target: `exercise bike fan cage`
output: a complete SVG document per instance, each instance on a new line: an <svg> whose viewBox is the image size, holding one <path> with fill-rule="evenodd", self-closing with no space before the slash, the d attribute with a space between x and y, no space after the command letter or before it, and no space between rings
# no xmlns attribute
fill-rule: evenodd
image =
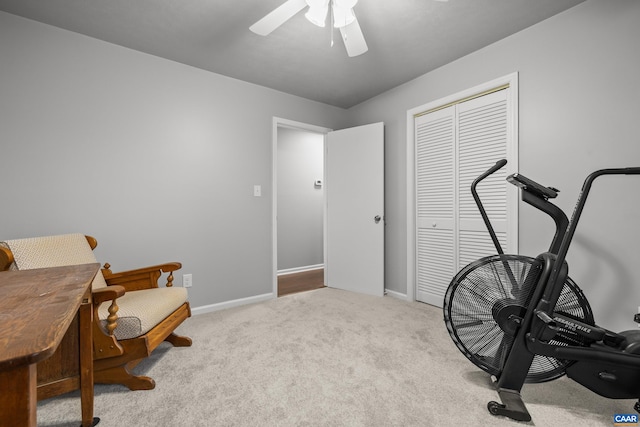
<svg viewBox="0 0 640 427"><path fill-rule="evenodd" d="M494 255L474 261L464 268L454 277L445 294L443 309L446 326L451 337L458 348L471 362L489 374L499 377L501 373L514 341L514 337L528 306L542 269L541 263L533 258L517 255ZM555 309L556 313L570 316L587 324L594 325L593 315L588 301L575 283L567 277ZM536 354L528 372L525 382L534 383L549 381L564 375L566 367L574 362ZM581 336L569 331L561 330L549 343L557 345L585 345Z"/></svg>

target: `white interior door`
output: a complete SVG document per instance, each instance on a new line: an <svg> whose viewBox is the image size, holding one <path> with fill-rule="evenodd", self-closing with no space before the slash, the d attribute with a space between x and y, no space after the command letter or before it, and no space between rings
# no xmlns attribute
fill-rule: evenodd
<svg viewBox="0 0 640 427"><path fill-rule="evenodd" d="M325 276L326 286L357 292L380 296L384 293L384 123L375 123L368 125L331 132L327 136L326 168L327 228L327 251Z"/></svg>

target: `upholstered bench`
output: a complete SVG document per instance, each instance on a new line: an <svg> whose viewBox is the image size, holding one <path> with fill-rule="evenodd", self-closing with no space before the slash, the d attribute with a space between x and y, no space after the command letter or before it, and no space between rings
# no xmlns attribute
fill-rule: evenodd
<svg viewBox="0 0 640 427"><path fill-rule="evenodd" d="M92 296L94 308L94 378L96 383L121 383L133 390L154 388L155 382L150 377L133 375L130 370L165 340L176 346L191 346L191 339L174 334L173 330L191 315L185 287L172 287L173 272L181 267L181 263L168 263L161 265L112 274L108 263L96 276L92 284ZM92 250L98 245L94 238L80 234L62 235L0 241L0 270L20 270L92 263L97 262ZM163 273L168 273L166 287L159 287L157 282Z"/></svg>

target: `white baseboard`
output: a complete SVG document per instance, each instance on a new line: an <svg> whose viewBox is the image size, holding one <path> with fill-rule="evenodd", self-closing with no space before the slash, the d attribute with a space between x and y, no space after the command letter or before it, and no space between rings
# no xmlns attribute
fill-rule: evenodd
<svg viewBox="0 0 640 427"><path fill-rule="evenodd" d="M235 307L267 301L276 297L273 293L269 293L240 299L202 306L191 308L192 315L198 315L217 311ZM402 300L408 300L407 295L391 290L385 289L385 295Z"/></svg>
<svg viewBox="0 0 640 427"><path fill-rule="evenodd" d="M409 300L407 295L394 291L387 289L385 289L385 295L395 298L407 301Z"/></svg>
<svg viewBox="0 0 640 427"><path fill-rule="evenodd" d="M277 276L282 275L291 274L314 270L324 268L324 264L315 264L317 265L312 265L292 268L279 270L277 272Z"/></svg>
<svg viewBox="0 0 640 427"><path fill-rule="evenodd" d="M192 308L191 311L192 315L198 315L230 308L261 302L276 298L276 297L273 293L269 293L250 297L213 304Z"/></svg>

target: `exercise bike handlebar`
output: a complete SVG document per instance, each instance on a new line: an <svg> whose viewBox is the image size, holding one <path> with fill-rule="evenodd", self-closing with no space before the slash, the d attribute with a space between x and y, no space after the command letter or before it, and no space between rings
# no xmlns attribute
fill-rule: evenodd
<svg viewBox="0 0 640 427"><path fill-rule="evenodd" d="M576 230L578 222L584 208L585 203L593 183L598 177L606 175L640 175L640 167L629 167L627 168L614 168L598 170L588 175L584 182L575 207L568 227L562 240L553 269L550 275L548 283L552 285L557 281L561 268L565 260L570 245Z"/></svg>
<svg viewBox="0 0 640 427"><path fill-rule="evenodd" d="M562 240L569 223L568 219L562 210L548 200L557 197L559 190L552 187L546 187L528 178L517 173L507 176L508 182L522 188L522 201L549 215L554 221L557 228L549 249L551 253L557 254ZM471 186L471 192L480 214L498 254L502 255L504 252L489 218L484 208L476 188L480 182L500 169L507 164L507 160L503 159L496 162L495 164L474 180Z"/></svg>
<svg viewBox="0 0 640 427"><path fill-rule="evenodd" d="M507 159L501 159L493 166L473 181L471 188L471 192L483 220L486 226L498 254L502 255L504 252L500 244L495 232L483 206L479 196L476 190L477 185L483 180L505 166L507 163Z"/></svg>
<svg viewBox="0 0 640 427"><path fill-rule="evenodd" d="M503 167L507 164L507 160L505 159L501 159L496 162L495 165L490 168L485 172L473 181L472 187L474 190L476 185L481 181L487 177Z"/></svg>

